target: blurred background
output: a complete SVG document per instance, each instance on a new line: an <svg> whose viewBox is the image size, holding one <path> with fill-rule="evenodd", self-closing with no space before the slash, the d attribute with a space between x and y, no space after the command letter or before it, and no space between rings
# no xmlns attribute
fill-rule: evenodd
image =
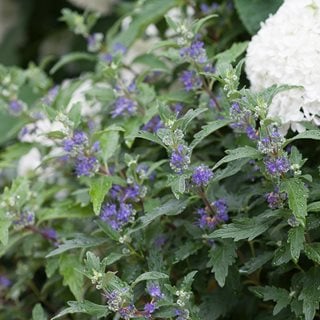
<svg viewBox="0 0 320 320"><path fill-rule="evenodd" d="M17 65L22 67L26 67L30 61L40 63L44 58L60 56L71 51L81 51L86 49L86 43L82 38L74 36L68 29L65 23L59 20L62 8L68 8L82 12L87 9L101 13L101 18L96 28L105 31L108 27L112 25L117 18L126 11L128 6L132 5L133 1L103 0L0 0L0 63L6 65Z"/></svg>

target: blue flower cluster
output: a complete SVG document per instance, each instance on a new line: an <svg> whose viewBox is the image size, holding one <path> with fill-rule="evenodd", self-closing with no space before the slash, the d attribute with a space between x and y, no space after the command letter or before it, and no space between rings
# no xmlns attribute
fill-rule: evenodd
<svg viewBox="0 0 320 320"><path fill-rule="evenodd" d="M205 229L213 230L217 225L225 222L229 220L227 202L223 199L219 199L211 203L210 208L202 208L198 209L196 213L199 216L198 221L200 228Z"/></svg>
<svg viewBox="0 0 320 320"><path fill-rule="evenodd" d="M192 180L193 184L199 187L202 187L208 185L209 181L212 179L213 175L212 170L207 166L202 164L194 169L192 176Z"/></svg>
<svg viewBox="0 0 320 320"><path fill-rule="evenodd" d="M258 138L258 134L256 129L255 131L255 126L256 122L252 113L249 109L243 108L240 107L239 103L236 102L231 105L230 112L230 116L233 121L233 122L230 126L235 130L239 132L244 132L247 134L248 138L252 140L257 140Z"/></svg>
<svg viewBox="0 0 320 320"><path fill-rule="evenodd" d="M185 70L187 71L183 71L180 77L180 80L184 87L187 92L198 89L202 86L202 81L201 79L194 70Z"/></svg>
<svg viewBox="0 0 320 320"><path fill-rule="evenodd" d="M136 183L125 187L118 185L113 185L109 192L109 196L112 202L108 202L104 204L101 210L100 214L100 218L107 223L115 230L120 230L127 224L134 221L136 211L134 209L132 204L126 201L138 202L141 195L141 187Z"/></svg>
<svg viewBox="0 0 320 320"><path fill-rule="evenodd" d="M93 155L99 151L99 146L98 141L94 143L90 149L88 136L84 132L80 131L75 131L72 137L68 138L63 141L63 148L66 153L67 151L67 159L71 157L74 161L74 166L75 172L78 177L83 176L92 176L98 169L98 161L95 155Z"/></svg>
<svg viewBox="0 0 320 320"><path fill-rule="evenodd" d="M285 192L281 192L280 193L279 188L275 188L274 191L266 194L266 199L269 207L272 209L282 208L286 199L287 199L287 195Z"/></svg>
<svg viewBox="0 0 320 320"><path fill-rule="evenodd" d="M176 149L172 152L170 159L170 166L176 173L181 174L187 169L188 169L190 162L190 151L188 147L182 144L179 144Z"/></svg>

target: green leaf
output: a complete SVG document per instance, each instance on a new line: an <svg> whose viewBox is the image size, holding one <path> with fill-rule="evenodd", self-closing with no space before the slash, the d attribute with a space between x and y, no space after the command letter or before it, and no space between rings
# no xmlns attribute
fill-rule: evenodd
<svg viewBox="0 0 320 320"><path fill-rule="evenodd" d="M280 6L283 2L283 0L274 0L270 1L260 0L254 0L250 1L244 0L234 0L235 6L241 20L246 28L252 35L256 33L260 28L260 23L264 21L268 18L269 14L275 13Z"/></svg>
<svg viewBox="0 0 320 320"><path fill-rule="evenodd" d="M318 202L315 202L308 204L307 209L308 212L320 212L320 201L316 201Z"/></svg>
<svg viewBox="0 0 320 320"><path fill-rule="evenodd" d="M182 282L181 287L183 290L190 291L191 289L192 284L194 280L195 276L198 272L199 271L192 271L190 272L184 277Z"/></svg>
<svg viewBox="0 0 320 320"><path fill-rule="evenodd" d="M251 274L259 269L264 266L267 262L271 260L273 256L273 252L266 252L254 257L253 257L245 263L243 267L238 271L242 272L240 273Z"/></svg>
<svg viewBox="0 0 320 320"><path fill-rule="evenodd" d="M291 255L294 261L297 262L299 258L301 250L303 250L305 238L304 237L304 229L302 226L298 226L290 229L288 235L288 242L290 245L290 249Z"/></svg>
<svg viewBox="0 0 320 320"><path fill-rule="evenodd" d="M145 227L158 218L165 215L170 216L177 215L184 211L188 204L189 200L187 199L177 200L179 199L172 199L158 207L154 208L150 211L148 212L138 220L139 226L134 229L129 232L129 233L134 232L141 229Z"/></svg>
<svg viewBox="0 0 320 320"><path fill-rule="evenodd" d="M99 138L100 146L103 160L105 162L113 156L117 149L119 145L119 132L116 130L112 131L104 131Z"/></svg>
<svg viewBox="0 0 320 320"><path fill-rule="evenodd" d="M258 297L263 298L263 301L271 301L269 300L276 302L276 304L273 310L273 315L277 314L283 309L289 305L291 301L291 298L288 291L282 288L279 288L268 286L264 287L249 287L250 291L254 292Z"/></svg>
<svg viewBox="0 0 320 320"><path fill-rule="evenodd" d="M220 53L215 56L215 59L217 59L216 66L217 69L220 69L222 64L231 64L236 61L236 59L242 55L246 50L248 45L248 41L243 41L245 42L235 43L228 49L227 50Z"/></svg>
<svg viewBox="0 0 320 320"><path fill-rule="evenodd" d="M207 264L207 267L212 267L211 271L215 274L215 278L220 286L222 288L225 284L225 280L228 274L228 270L229 266L233 264L237 255L236 252L236 244L232 241L226 241L211 248L209 255L210 259Z"/></svg>
<svg viewBox="0 0 320 320"><path fill-rule="evenodd" d="M202 247L202 244L193 240L192 242L190 241L187 242L179 246L179 248L175 251L173 261L172 263L175 264L186 259L187 258L192 255L199 251Z"/></svg>
<svg viewBox="0 0 320 320"><path fill-rule="evenodd" d="M185 132L188 126L192 121L194 119L202 113L208 110L207 108L199 108L194 110L192 109L188 110L188 112L182 117L177 120L175 125L179 126L182 130L183 131Z"/></svg>
<svg viewBox="0 0 320 320"><path fill-rule="evenodd" d="M303 226L305 226L305 221L307 214L307 207L308 189L305 187L303 182L297 178L292 178L282 182L280 188L282 192L286 192L288 196L289 207L292 211L293 214L299 223Z"/></svg>
<svg viewBox="0 0 320 320"><path fill-rule="evenodd" d="M128 29L118 34L112 41L113 44L117 43L121 43L127 47L131 46L134 42L143 32L148 25L152 23L155 23L162 19L166 12L179 3L177 0L149 0L142 5L132 16L132 21L130 24Z"/></svg>
<svg viewBox="0 0 320 320"><path fill-rule="evenodd" d="M179 199L181 195L185 192L186 186L186 177L183 175L176 175L170 182L171 189L176 198Z"/></svg>
<svg viewBox="0 0 320 320"><path fill-rule="evenodd" d="M99 220L96 221L96 223L100 228L109 238L113 240L118 241L120 237L120 234L115 230L110 227L110 225L104 222L99 219Z"/></svg>
<svg viewBox="0 0 320 320"><path fill-rule="evenodd" d="M0 241L5 247L8 243L9 237L9 228L11 224L11 222L10 220L1 218L0 221Z"/></svg>
<svg viewBox="0 0 320 320"><path fill-rule="evenodd" d="M244 239L252 240L267 230L275 220L275 218L263 219L257 217L248 218L234 219L232 223L223 225L220 229L216 230L207 236L207 238L232 238L237 241Z"/></svg>
<svg viewBox="0 0 320 320"><path fill-rule="evenodd" d="M305 243L304 248L304 252L309 259L320 265L320 243L314 243L308 244L310 243Z"/></svg>
<svg viewBox="0 0 320 320"><path fill-rule="evenodd" d="M99 305L86 300L80 302L76 301L69 301L68 303L69 307L63 310L57 315L50 320L54 320L62 317L68 314L81 313L87 314L98 318L98 319L102 318L106 318L107 316L110 312L107 307L107 306L103 305Z"/></svg>
<svg viewBox="0 0 320 320"><path fill-rule="evenodd" d="M106 265L107 266L112 264L118 261L122 258L128 255L121 253L119 253L113 252L108 255L108 256L103 259L102 263Z"/></svg>
<svg viewBox="0 0 320 320"><path fill-rule="evenodd" d="M144 55L140 55L133 60L133 63L138 63L143 64L149 67L151 69L149 70L155 71L170 72L170 70L166 64L153 54L142 54Z"/></svg>
<svg viewBox="0 0 320 320"><path fill-rule="evenodd" d="M39 304L36 304L32 311L32 320L47 320L47 317L44 310L41 305L41 304L37 303Z"/></svg>
<svg viewBox="0 0 320 320"><path fill-rule="evenodd" d="M65 252L73 249L82 248L88 248L98 246L108 241L104 238L97 238L80 235L77 238L69 240L67 240L56 249L50 252L46 257L46 258L61 254Z"/></svg>
<svg viewBox="0 0 320 320"><path fill-rule="evenodd" d="M76 61L83 60L92 61L96 61L96 56L92 54L83 52L75 52L64 55L50 70L50 74L53 74L57 72L60 68L69 63Z"/></svg>
<svg viewBox="0 0 320 320"><path fill-rule="evenodd" d="M230 150L225 151L229 154L216 163L212 170L214 170L223 164L226 163L236 160L245 158L256 159L260 158L261 157L261 153L256 149L252 147L247 146L243 147L240 147L236 149Z"/></svg>
<svg viewBox="0 0 320 320"><path fill-rule="evenodd" d="M152 142L160 145L165 148L167 147L164 145L159 137L152 133L144 131L140 131L136 136L136 138L141 138Z"/></svg>
<svg viewBox="0 0 320 320"><path fill-rule="evenodd" d="M315 316L316 312L319 308L320 296L319 292L320 284L320 272L319 268L312 267L309 271L304 274L302 279L303 287L299 296L297 300L303 301L303 312L305 316L305 320L313 320Z"/></svg>
<svg viewBox="0 0 320 320"><path fill-rule="evenodd" d="M190 145L190 148L193 149L205 138L214 132L227 125L230 123L230 120L215 120L217 121L213 121L202 127L202 130L198 132L194 135L194 138Z"/></svg>
<svg viewBox="0 0 320 320"><path fill-rule="evenodd" d="M214 175L211 181L213 183L234 175L243 169L241 168L251 160L247 158L243 158L245 159L242 159L230 162L224 169L215 171Z"/></svg>
<svg viewBox="0 0 320 320"><path fill-rule="evenodd" d="M103 202L105 196L108 192L112 186L112 183L111 178L110 180L108 176L101 176L97 178L92 178L90 181L90 188L89 192L93 206L94 211L96 215L100 215L101 206Z"/></svg>
<svg viewBox="0 0 320 320"><path fill-rule="evenodd" d="M195 21L192 26L192 30L194 34L197 34L199 31L203 26L206 23L213 18L215 18L219 16L216 14L210 14L212 15L205 16L205 17Z"/></svg>
<svg viewBox="0 0 320 320"><path fill-rule="evenodd" d="M157 280L164 279L168 279L169 277L168 275L160 272L154 271L150 271L152 272L147 272L142 274L136 278L136 279L132 284L131 286L133 287L134 286L138 283L142 281Z"/></svg>
<svg viewBox="0 0 320 320"><path fill-rule="evenodd" d="M79 271L78 273L77 268L79 268L80 263L79 256L77 255L68 254L64 254L60 256L60 262L59 271L60 273L63 277L63 284L68 286L75 297L79 302L82 299L84 291L83 280L83 276Z"/></svg>
<svg viewBox="0 0 320 320"><path fill-rule="evenodd" d="M284 146L285 146L291 143L296 140L307 139L316 140L320 140L320 130L309 130L298 134L292 138L285 141Z"/></svg>
<svg viewBox="0 0 320 320"><path fill-rule="evenodd" d="M292 259L291 253L290 246L287 242L285 245L283 245L275 251L273 261L273 265L278 266L282 264L284 264L288 262Z"/></svg>

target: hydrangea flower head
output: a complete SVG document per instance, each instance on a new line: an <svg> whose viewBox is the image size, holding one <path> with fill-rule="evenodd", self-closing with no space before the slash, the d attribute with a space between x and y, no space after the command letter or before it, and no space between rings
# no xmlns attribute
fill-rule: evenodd
<svg viewBox="0 0 320 320"><path fill-rule="evenodd" d="M300 122L305 121L314 121L318 126L320 122L320 32L320 7L318 1L308 0L285 0L284 3L274 15L268 18L254 37L248 47L246 61L246 71L253 90L259 91L275 84L284 84L302 86L301 90L297 88L281 92L275 96L268 110L268 115L279 119L282 124L282 131L286 132L290 126L295 131L303 131L304 127Z"/></svg>

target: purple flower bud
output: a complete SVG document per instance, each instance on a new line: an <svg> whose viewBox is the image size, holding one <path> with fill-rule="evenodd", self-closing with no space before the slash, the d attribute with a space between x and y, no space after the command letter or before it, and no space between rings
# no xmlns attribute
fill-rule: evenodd
<svg viewBox="0 0 320 320"><path fill-rule="evenodd" d="M248 125L246 129L246 133L249 139L253 140L257 140L258 139L258 135L256 131L252 126Z"/></svg>
<svg viewBox="0 0 320 320"><path fill-rule="evenodd" d="M156 115L147 122L142 128L142 130L154 133L156 133L159 129L164 127L164 125L159 115Z"/></svg>
<svg viewBox="0 0 320 320"><path fill-rule="evenodd" d="M208 166L204 165L200 165L194 169L192 177L192 181L195 185L199 187L207 185L213 176L213 174L211 170Z"/></svg>
<svg viewBox="0 0 320 320"><path fill-rule="evenodd" d="M284 173L288 171L290 168L290 163L287 157L286 156L282 156L280 157L274 158L268 157L264 159L264 163L266 167L267 172L272 176L279 176Z"/></svg>
<svg viewBox="0 0 320 320"><path fill-rule="evenodd" d="M147 289L150 296L154 298L159 298L160 300L163 296L163 293L162 293L159 285L155 284L150 284L152 285L149 285Z"/></svg>
<svg viewBox="0 0 320 320"><path fill-rule="evenodd" d="M24 106L22 102L18 100L13 100L9 102L9 110L13 115L17 115L21 114L21 113L23 110Z"/></svg>
<svg viewBox="0 0 320 320"><path fill-rule="evenodd" d="M180 174L184 173L182 172L187 169L190 163L190 153L189 148L183 145L179 145L176 150L173 151L170 158L170 165L173 170L179 174Z"/></svg>
<svg viewBox="0 0 320 320"><path fill-rule="evenodd" d="M132 115L136 112L137 104L136 102L130 99L123 96L121 97L120 97L115 101L114 108L111 113L112 117L113 118L124 115Z"/></svg>
<svg viewBox="0 0 320 320"><path fill-rule="evenodd" d="M187 91L195 90L201 87L202 85L202 81L200 77L196 75L196 72L194 71L186 70L188 71L183 71L182 75L180 76L180 80L184 86L186 91L189 92Z"/></svg>
<svg viewBox="0 0 320 320"><path fill-rule="evenodd" d="M125 54L127 52L127 48L122 44L120 43L116 43L113 45L113 49L114 53L118 53Z"/></svg>
<svg viewBox="0 0 320 320"><path fill-rule="evenodd" d="M90 176L94 174L97 171L98 167L98 162L95 156L89 156L79 155L75 160L75 170L76 174L78 177L83 176Z"/></svg>
<svg viewBox="0 0 320 320"><path fill-rule="evenodd" d="M154 314L154 312L156 309L157 308L155 303L153 302L149 302L151 303L146 303L144 307L144 311L146 316L149 317L150 317L153 312Z"/></svg>
<svg viewBox="0 0 320 320"><path fill-rule="evenodd" d="M204 47L204 43L201 41L193 41L190 46L181 49L180 52L181 57L187 57L199 64L205 64L207 61L207 55Z"/></svg>
<svg viewBox="0 0 320 320"><path fill-rule="evenodd" d="M11 284L12 283L10 279L3 275L0 275L0 289L1 287L4 288L8 288Z"/></svg>

